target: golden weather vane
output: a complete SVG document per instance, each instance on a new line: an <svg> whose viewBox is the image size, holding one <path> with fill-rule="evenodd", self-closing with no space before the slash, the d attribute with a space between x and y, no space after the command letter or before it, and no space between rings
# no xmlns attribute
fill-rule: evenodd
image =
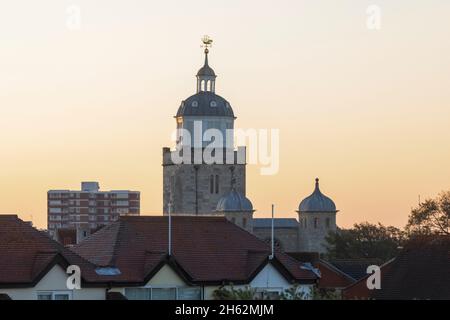
<svg viewBox="0 0 450 320"><path fill-rule="evenodd" d="M207 35L205 35L204 37L203 35L202 41L203 45L201 47L205 48L205 53L208 53L209 51L209 49L208 48L212 46L212 44L213 40Z"/></svg>

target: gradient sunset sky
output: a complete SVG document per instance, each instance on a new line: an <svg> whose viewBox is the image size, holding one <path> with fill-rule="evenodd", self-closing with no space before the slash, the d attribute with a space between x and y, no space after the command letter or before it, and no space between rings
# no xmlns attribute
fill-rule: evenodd
<svg viewBox="0 0 450 320"><path fill-rule="evenodd" d="M423 199L450 189L450 2L446 0L283 0L157 1L135 0L16 0L0 5L0 213L17 213L24 220L32 219L37 227L46 227L46 192L50 189L79 189L81 181L99 181L102 189L128 189L141 191L141 213L157 215L162 213L162 146L172 146L171 133L175 126L174 116L181 101L195 92L195 74L204 61L199 39L206 33L215 40L210 55L210 64L218 74L216 92L230 101L237 117L236 126L240 128L280 128L281 153L279 174L261 177L258 166L248 166L247 194L257 210L255 217L269 216L271 203L275 203L278 217L295 217L299 202L313 191L315 177L320 177L322 191L335 201L339 210L337 221L342 228L364 220L404 227L411 207L417 205L419 193ZM366 9L373 3L382 9L381 31L373 31L366 28ZM69 5L78 5L81 10L81 30L70 30L66 25Z"/></svg>

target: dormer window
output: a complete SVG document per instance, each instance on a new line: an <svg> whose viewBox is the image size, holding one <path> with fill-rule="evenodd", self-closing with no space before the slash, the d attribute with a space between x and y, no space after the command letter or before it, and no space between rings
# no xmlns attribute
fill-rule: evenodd
<svg viewBox="0 0 450 320"><path fill-rule="evenodd" d="M217 102L215 101L211 101L210 103L210 107L217 107Z"/></svg>
<svg viewBox="0 0 450 320"><path fill-rule="evenodd" d="M192 103L192 107L198 107L198 102L197 101L193 101Z"/></svg>

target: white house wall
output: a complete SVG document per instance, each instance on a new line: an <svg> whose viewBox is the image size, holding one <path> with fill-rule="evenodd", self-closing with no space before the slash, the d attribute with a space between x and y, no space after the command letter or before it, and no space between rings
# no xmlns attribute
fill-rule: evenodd
<svg viewBox="0 0 450 320"><path fill-rule="evenodd" d="M167 287L184 287L188 286L181 277L180 278L173 269L169 266L165 265L154 275L144 287L166 288ZM125 295L125 289L126 288L122 287L111 288L110 292L119 292Z"/></svg>
<svg viewBox="0 0 450 320"><path fill-rule="evenodd" d="M20 288L4 289L0 288L0 293L5 293L14 300L37 300L37 296L38 292L53 292L57 291L66 293L70 291L72 300L105 300L105 288L83 288L79 290L68 290L66 284L69 275L65 271L64 269L57 265L55 265L39 282L35 287L27 288Z"/></svg>
<svg viewBox="0 0 450 320"><path fill-rule="evenodd" d="M238 289L243 289L247 287L250 287L254 289L273 291L277 291L281 292L294 286L290 283L269 263L264 267L248 285L243 285L233 286L233 288ZM213 294L215 290L219 288L218 286L208 286L204 288L204 294L205 300L209 300L213 299ZM306 294L310 293L312 289L313 285L300 285L298 289Z"/></svg>

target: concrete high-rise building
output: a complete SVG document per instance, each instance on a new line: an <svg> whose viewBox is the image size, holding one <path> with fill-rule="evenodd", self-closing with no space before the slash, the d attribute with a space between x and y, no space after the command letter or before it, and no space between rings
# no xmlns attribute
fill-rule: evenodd
<svg viewBox="0 0 450 320"><path fill-rule="evenodd" d="M48 209L48 229L51 236L54 236L56 230L63 228L67 229L92 230L107 224L112 221L116 221L121 215L140 215L140 192L124 190L100 191L99 182L81 182L81 190L76 191L70 190L52 190L48 191L47 199Z"/></svg>

